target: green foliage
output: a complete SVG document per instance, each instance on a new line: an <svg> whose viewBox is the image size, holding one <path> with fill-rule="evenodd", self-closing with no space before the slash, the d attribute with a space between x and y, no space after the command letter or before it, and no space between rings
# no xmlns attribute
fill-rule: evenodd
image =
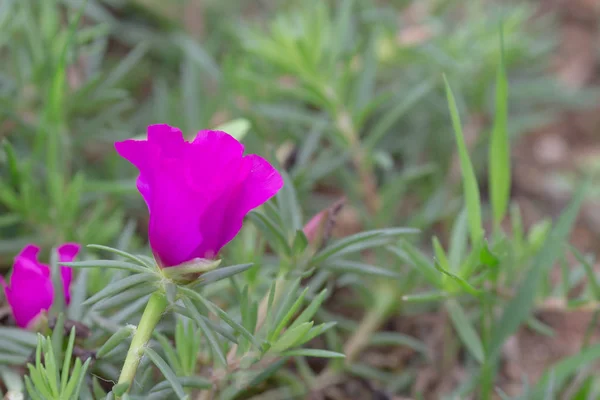
<svg viewBox="0 0 600 400"><path fill-rule="evenodd" d="M469 374L446 398L488 398L498 393L499 356L508 339L525 326L543 336L555 331L536 317L536 307L549 298L564 302L566 312L577 307L597 308L600 288L592 257L565 245L586 192L583 185L557 220L544 219L526 228L518 205L511 202L511 149L522 135L543 125L560 112L596 103L594 91L568 91L544 72L555 45L551 24L533 17L535 9L527 3L436 1L380 2L351 0L270 2L253 5L232 1L6 1L0 3L0 267L8 274L13 256L27 243L37 243L47 252L57 295L61 292L60 265L75 269L69 306L60 295L36 327L42 335L9 326L0 326L0 379L8 392L38 398L95 398L148 399L208 397L228 400L250 398L303 398L356 376L390 396L414 396L418 369L437 360L426 340L394 322L429 312L447 316L442 368L458 365ZM143 137L146 126L158 122L179 126L190 139L198 129L222 129L243 142L247 151L264 156L280 170L286 183L275 199L250 213L240 233L221 253L222 261L204 260L174 268L158 269L146 242L146 210L135 189L135 172L114 155L113 141ZM591 342L596 311L578 353L557 362L537 381L526 385L520 398L592 398L600 392L590 365L599 358L597 345ZM140 329L142 312L155 292L163 293L167 307L143 348L133 383L117 383L130 343ZM403 347L412 359L395 369L371 364L371 357L360 357L368 346L381 353ZM67 240L87 245L77 262L60 264L54 249ZM460 166L460 182L447 183L454 159ZM314 214L323 217L314 235L305 228ZM559 285L546 279L556 263L562 275ZM566 250L576 261L567 266Z"/></svg>
<svg viewBox="0 0 600 400"><path fill-rule="evenodd" d="M448 100L452 121L452 125L455 132L456 141L461 167L463 182L463 189L467 214L467 218L469 222L469 230L471 237L471 241L473 245L477 244L482 238L482 222L479 190L475 173L469 156L467 147L465 142L460 119L455 99L450 87L447 81L445 81Z"/></svg>
<svg viewBox="0 0 600 400"><path fill-rule="evenodd" d="M497 231L506 213L509 199L511 182L511 168L509 134L507 129L508 109L508 85L503 54L504 54L504 45L502 41L503 35L501 31L501 55L498 68L496 83L496 104L494 125L491 135L489 149L489 179L490 185L491 203L493 211L493 219Z"/></svg>
<svg viewBox="0 0 600 400"><path fill-rule="evenodd" d="M58 343L54 343L54 338L39 336L38 343L35 353L35 364L27 364L29 373L25 378L25 384L28 393L32 399L79 399L82 388L91 359L89 358L82 363L82 359L76 358L72 363L73 350L75 342L75 328L71 328L66 350L62 349L62 340ZM61 332L64 326L57 326L57 332ZM59 360L64 360L61 369Z"/></svg>

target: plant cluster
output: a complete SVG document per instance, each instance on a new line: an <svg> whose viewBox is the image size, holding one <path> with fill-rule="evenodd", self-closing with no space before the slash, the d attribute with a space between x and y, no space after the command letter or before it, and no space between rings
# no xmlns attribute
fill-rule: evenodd
<svg viewBox="0 0 600 400"><path fill-rule="evenodd" d="M530 5L467 4L457 1L380 2L351 0L277 3L266 1L251 7L235 1L163 3L150 1L0 1L0 135L0 264L5 268L3 286L7 307L0 333L0 377L7 399L293 399L326 394L351 378L372 382L382 393L426 398L414 389L418 367L433 362L433 352L420 337L386 327L391 318L435 312L447 316L441 374L460 364L469 375L444 398L508 398L499 385L503 345L524 325L545 336L554 333L532 312L546 299L558 299L569 309L598 306L600 287L591 259L566 243L586 192L582 184L556 222L545 220L525 229L518 206L511 203L511 144L519 135L549 119L554 109L586 105L593 93L568 93L542 72L553 44L546 21L537 21ZM525 383L522 398L594 398L600 390L590 365L600 357L600 346L590 340L596 312L580 352L555 364L538 382ZM405 348L414 353L409 364L393 368L371 365L363 355L370 348ZM202 40L183 29L177 15L196 12L204 17ZM548 279L555 263L562 269L560 285ZM579 263L568 267L565 254L572 253ZM571 289L585 285L575 299ZM398 22L394 15L414 15Z"/></svg>

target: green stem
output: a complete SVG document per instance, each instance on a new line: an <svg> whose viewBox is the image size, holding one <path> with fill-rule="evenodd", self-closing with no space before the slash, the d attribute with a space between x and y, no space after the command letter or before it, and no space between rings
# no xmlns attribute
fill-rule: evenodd
<svg viewBox="0 0 600 400"><path fill-rule="evenodd" d="M142 355L147 344L156 326L160 320L162 315L167 308L168 302L164 293L160 292L155 292L150 298L143 313L142 317L134 335L129 349L118 381L118 385L127 383L131 387Z"/></svg>

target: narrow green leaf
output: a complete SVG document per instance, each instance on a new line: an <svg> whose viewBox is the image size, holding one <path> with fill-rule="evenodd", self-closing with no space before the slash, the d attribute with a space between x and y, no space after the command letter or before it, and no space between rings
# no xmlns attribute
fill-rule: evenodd
<svg viewBox="0 0 600 400"><path fill-rule="evenodd" d="M65 266L76 268L101 268L116 269L125 270L129 271L133 273L149 273L148 269L140 265L126 262L109 260L87 260L89 261L69 262L61 262L58 264Z"/></svg>
<svg viewBox="0 0 600 400"><path fill-rule="evenodd" d="M274 279L269 288L269 295L267 298L267 317L266 321L263 325L262 329L266 332L269 332L273 323L274 318L275 320L275 313L273 310L273 303L275 300L275 293L278 289L278 285L283 285L284 281L279 279ZM296 287L293 288L296 290Z"/></svg>
<svg viewBox="0 0 600 400"><path fill-rule="evenodd" d="M437 261L442 268L449 271L453 269L449 262L444 249L443 248L437 237L434 236L432 240L434 250L437 260Z"/></svg>
<svg viewBox="0 0 600 400"><path fill-rule="evenodd" d="M157 331L153 331L153 335L160 344L168 363L177 371L182 371L182 362L180 362L180 358L178 353L171 343L169 339L164 335ZM180 342L176 338L176 343Z"/></svg>
<svg viewBox="0 0 600 400"><path fill-rule="evenodd" d="M213 357L215 363L219 363L223 366L227 366L227 361L224 354L222 349L215 336L212 330L208 326L200 313L189 298L184 298L183 301L186 307L192 314L200 329L204 334L207 340L209 346L211 350Z"/></svg>
<svg viewBox="0 0 600 400"><path fill-rule="evenodd" d="M69 399L72 398L71 394L75 391L77 383L81 377L81 361L78 357L75 362L72 375L71 375L67 385L64 390L61 394L61 398Z"/></svg>
<svg viewBox="0 0 600 400"><path fill-rule="evenodd" d="M124 291L105 298L94 304L93 309L97 311L113 308L118 308L124 305L129 304L134 301L150 294L157 290L154 285L140 285L128 289Z"/></svg>
<svg viewBox="0 0 600 400"><path fill-rule="evenodd" d="M39 394L35 388L33 383L29 376L24 377L25 381L25 385L28 393L31 397L34 400L45 400L49 397L44 398Z"/></svg>
<svg viewBox="0 0 600 400"><path fill-rule="evenodd" d="M288 329L293 329L302 324L309 321L317 312L324 301L327 293L327 289L323 289L311 302L307 308L297 317L293 323Z"/></svg>
<svg viewBox="0 0 600 400"><path fill-rule="evenodd" d="M500 59L498 65L496 81L496 92L495 119L489 145L489 188L495 229L499 231L501 222L506 214L510 193L511 179L510 148L509 137L507 128L508 110L508 83L505 66L504 55L504 47L503 30L501 27L500 32Z"/></svg>
<svg viewBox="0 0 600 400"><path fill-rule="evenodd" d="M41 374L39 370L34 367L30 364L28 364L29 376L25 378L30 378L32 383L33 388L35 388L37 393L39 393L42 398L47 399L51 399L57 397L53 395L46 378L45 380Z"/></svg>
<svg viewBox="0 0 600 400"><path fill-rule="evenodd" d="M258 348L260 345L251 333L239 323L234 320L224 311L216 305L208 300L198 293L190 289L184 288L179 288L179 291L184 294L201 302L209 311L218 316L222 319L233 329L248 340L255 346Z"/></svg>
<svg viewBox="0 0 600 400"><path fill-rule="evenodd" d="M207 326L215 332L222 336L228 340L233 343L238 343L236 337L232 335L231 330L227 329L223 326L217 324L206 317L200 313L200 316ZM196 318L194 313L184 307L177 305L172 306L173 311L193 320Z"/></svg>
<svg viewBox="0 0 600 400"><path fill-rule="evenodd" d="M328 358L345 358L345 355L341 353L331 351L316 349L293 349L295 350L290 350L283 353L282 356L296 357L297 356L309 357Z"/></svg>
<svg viewBox="0 0 600 400"><path fill-rule="evenodd" d="M480 196L477 180L469 155L467 146L465 142L459 114L454 96L445 76L444 80L446 88L447 99L451 116L460 162L463 181L463 189L466 205L472 244L477 242L483 235Z"/></svg>
<svg viewBox="0 0 600 400"><path fill-rule="evenodd" d="M181 399L187 399L188 397L185 392L180 382L175 374L166 362L155 351L150 348L146 348L145 353L159 369L170 384L174 391L177 396Z"/></svg>
<svg viewBox="0 0 600 400"><path fill-rule="evenodd" d="M142 266L144 266L150 269L154 269L155 265L150 264L140 257L137 256L118 249L101 245L91 244L86 246L86 247L98 250L101 250L109 252L131 261Z"/></svg>
<svg viewBox="0 0 600 400"><path fill-rule="evenodd" d="M52 344L49 340L47 343L46 341L47 346L44 352L44 364L46 373L42 376L46 378L46 381L49 385L49 389L53 394L56 399L59 395L59 374L58 369L57 362L53 348Z"/></svg>
<svg viewBox="0 0 600 400"><path fill-rule="evenodd" d="M412 265L415 269L418 272L432 285L441 289L442 281L442 276L436 269L433 263L418 249L408 242L404 242L401 249L395 246L388 246L386 249L399 258L403 262Z"/></svg>
<svg viewBox="0 0 600 400"><path fill-rule="evenodd" d="M181 385L181 386L185 388L206 390L210 389L214 386L211 381L201 376L191 376L189 377L177 377L177 379ZM149 393L154 393L162 391L170 387L170 381L164 381L159 383L152 388Z"/></svg>
<svg viewBox="0 0 600 400"><path fill-rule="evenodd" d="M302 339L308 332L313 326L313 322L306 322L299 325L292 329L289 329L281 335L281 336L272 346L269 351L280 353L286 350L302 340Z"/></svg>
<svg viewBox="0 0 600 400"><path fill-rule="evenodd" d="M62 393L66 388L67 384L70 374L70 369L71 359L73 351L75 340L75 336L76 328L72 327L69 338L66 351L65 350L64 356L63 365L61 373L61 384L60 389Z"/></svg>
<svg viewBox="0 0 600 400"><path fill-rule="evenodd" d="M286 298L282 303L278 317L276 321L276 327L270 332L269 337L269 341L273 341L277 339L279 335L300 308L304 301L304 299L309 288L305 288L295 302L288 307L289 302L295 298L296 298L296 289L297 285L293 285Z"/></svg>
<svg viewBox="0 0 600 400"><path fill-rule="evenodd" d="M307 334L300 338L293 346L300 346L304 344L321 335L338 324L336 323L338 322L332 321L331 322L323 323L312 327Z"/></svg>
<svg viewBox="0 0 600 400"><path fill-rule="evenodd" d="M549 337L554 337L555 335L555 331L548 325L533 317L532 317L528 319L526 323L529 328L533 331L541 335Z"/></svg>
<svg viewBox="0 0 600 400"><path fill-rule="evenodd" d="M370 339L370 344L373 346L381 346L408 347L427 356L429 352L429 350L426 344L410 336L396 332L375 332Z"/></svg>
<svg viewBox="0 0 600 400"><path fill-rule="evenodd" d="M448 298L448 293L444 292L436 291L428 291L425 292L402 296L402 301L410 303L434 302L437 302L444 299Z"/></svg>
<svg viewBox="0 0 600 400"><path fill-rule="evenodd" d="M61 270L58 263L59 261L59 256L56 248L53 248L50 255L50 266L52 283L54 288L58 295L55 294L53 302L50 311L49 315L54 316L63 313L65 308L66 303L65 299L62 275Z"/></svg>
<svg viewBox="0 0 600 400"><path fill-rule="evenodd" d="M225 267L202 274L200 278L200 282L195 286L202 287L224 279L229 278L235 275L244 272L250 268L255 264L251 263L246 264L242 264L230 266Z"/></svg>
<svg viewBox="0 0 600 400"><path fill-rule="evenodd" d="M95 399L106 399L107 395L107 394L99 382L98 378L94 376L92 380L92 393Z"/></svg>
<svg viewBox="0 0 600 400"><path fill-rule="evenodd" d="M382 238L395 240L397 237L408 234L414 234L419 232L419 230L410 228L389 228L391 229L372 230L351 235L335 242L316 254L311 261L311 265L317 265L332 257L349 253L351 251L356 252L370 247L369 240Z"/></svg>
<svg viewBox="0 0 600 400"><path fill-rule="evenodd" d="M171 282L166 282L164 285L166 296L168 303L172 305L176 302L177 292L177 287L175 283Z"/></svg>
<svg viewBox="0 0 600 400"><path fill-rule="evenodd" d="M455 220L452 229L448 254L450 269L452 272L456 272L460 269L462 260L465 256L467 250L468 232L467 213L464 207Z"/></svg>
<svg viewBox="0 0 600 400"><path fill-rule="evenodd" d="M474 296L478 296L481 295L482 291L473 287L471 284L461 277L441 267L441 265L436 261L434 264L436 268L446 276L451 278L461 288L466 292ZM452 286L445 288L453 293L454 289Z"/></svg>
<svg viewBox="0 0 600 400"><path fill-rule="evenodd" d="M286 171L282 169L281 174L284 179L284 185L277 195L276 198L279 210L280 217L287 232L295 232L302 229L302 213L298 203L297 196L293 181Z"/></svg>
<svg viewBox="0 0 600 400"><path fill-rule="evenodd" d="M471 322L458 302L453 299L451 299L446 302L446 308L448 311L456 331L462 342L472 355L480 364L484 362L484 352L481 340Z"/></svg>
<svg viewBox="0 0 600 400"><path fill-rule="evenodd" d="M578 213L588 186L587 181L578 188L571 202L559 218L541 248L536 255L532 265L522 282L517 289L517 293L506 306L492 334L489 351L491 358L495 360L498 356L505 340L517 330L519 326L529 315L534 305L539 286L544 276L561 254L562 245L567 239Z"/></svg>
<svg viewBox="0 0 600 400"><path fill-rule="evenodd" d="M189 350L188 339L186 336L184 329L183 320L184 319L178 318L175 328L175 344L176 352L178 357L177 358L181 362L173 364L167 355L167 360L169 364L174 370L178 375L183 375L183 370L182 366L188 366L190 358L196 358L198 354L191 354Z"/></svg>
<svg viewBox="0 0 600 400"><path fill-rule="evenodd" d="M67 316L69 320L80 321L83 319L84 311L84 307L81 305L88 296L88 277L90 270L80 270L71 286L71 302L67 310Z"/></svg>
<svg viewBox="0 0 600 400"><path fill-rule="evenodd" d="M132 335L135 330L135 326L125 326L116 331L110 338L106 340L104 344L100 347L96 353L97 358L100 359L107 355L111 351L115 348L125 340L132 336Z"/></svg>
<svg viewBox="0 0 600 400"><path fill-rule="evenodd" d="M19 187L21 177L17 154L16 153L13 147L8 140L3 140L2 142L6 158L10 180L10 185L13 187Z"/></svg>
<svg viewBox="0 0 600 400"><path fill-rule="evenodd" d="M53 329L51 339L51 343L53 351L53 354L57 355L60 359L63 353L64 335L64 322L65 318L63 313L59 313L56 319L55 325Z"/></svg>
<svg viewBox="0 0 600 400"><path fill-rule="evenodd" d="M297 230L292 245L292 254L295 255L300 255L307 248L308 244L308 240L306 236L303 231L304 230L299 229L301 230Z"/></svg>
<svg viewBox="0 0 600 400"><path fill-rule="evenodd" d="M91 297L86 300L83 304L92 304L107 297L121 293L126 290L140 284L151 285L157 281L157 275L146 273L141 273L139 274L131 275L108 285L103 289Z"/></svg>
<svg viewBox="0 0 600 400"><path fill-rule="evenodd" d="M112 392L113 392L115 396L119 397L126 393L129 388L129 383L125 382L124 383L118 384L114 386L113 385Z"/></svg>
<svg viewBox="0 0 600 400"><path fill-rule="evenodd" d="M399 273L385 268L356 261L342 260L333 259L322 266L325 269L336 272L361 274L374 277L378 277L398 279L402 277Z"/></svg>

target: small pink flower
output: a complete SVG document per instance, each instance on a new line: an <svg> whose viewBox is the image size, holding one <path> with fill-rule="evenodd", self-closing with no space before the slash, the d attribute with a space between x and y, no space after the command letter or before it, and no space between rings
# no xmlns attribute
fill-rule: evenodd
<svg viewBox="0 0 600 400"><path fill-rule="evenodd" d="M282 176L267 161L256 155L244 155L244 146L226 132L205 130L199 132L193 141L187 142L179 129L163 124L149 126L147 130L147 140L129 140L115 143L116 150L119 154L137 167L140 173L137 182L137 186L149 209L149 240L154 254L161 267L177 266L197 258L214 258L223 246L233 239L241 229L243 220L249 211L263 204L277 193L283 185Z"/></svg>
<svg viewBox="0 0 600 400"><path fill-rule="evenodd" d="M324 246L331 236L336 221L336 217L342 209L346 201L345 197L342 197L326 209L322 210L310 219L303 228L303 231L309 243L314 249L318 250Z"/></svg>
<svg viewBox="0 0 600 400"><path fill-rule="evenodd" d="M26 328L44 311L48 311L52 306L54 299L54 290L49 266L38 261L39 247L29 244L15 257L12 273L9 284L0 276L0 283L4 289L6 298L12 311L15 321L19 327ZM59 262L72 262L80 250L80 245L73 243L66 243L58 248ZM70 304L70 287L72 279L72 270L64 266L60 267L66 303Z"/></svg>

